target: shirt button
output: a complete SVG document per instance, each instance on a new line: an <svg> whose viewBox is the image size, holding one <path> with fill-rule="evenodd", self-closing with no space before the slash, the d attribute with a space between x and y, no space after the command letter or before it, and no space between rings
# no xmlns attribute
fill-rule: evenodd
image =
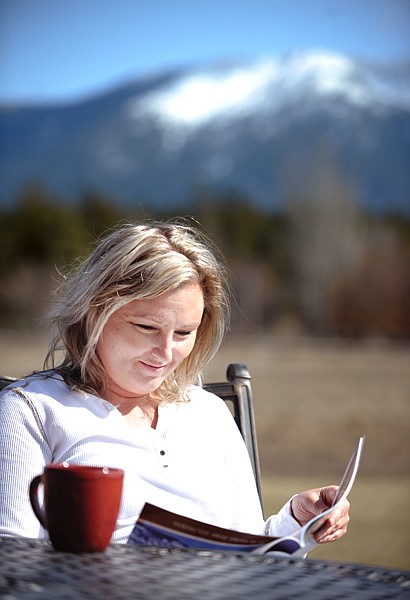
<svg viewBox="0 0 410 600"><path fill-rule="evenodd" d="M161 450L160 453L161 456L165 455L165 451L163 450Z"/></svg>

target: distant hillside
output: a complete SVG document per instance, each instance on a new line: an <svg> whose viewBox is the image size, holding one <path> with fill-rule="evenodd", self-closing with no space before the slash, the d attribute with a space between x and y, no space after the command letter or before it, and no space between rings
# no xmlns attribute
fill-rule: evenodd
<svg viewBox="0 0 410 600"><path fill-rule="evenodd" d="M194 190L204 186L218 191L235 190L247 195L266 209L280 208L289 197L313 195L325 156L354 190L361 205L371 211L396 211L410 213L410 65L374 65L322 53L293 54L280 60L268 59L247 64L226 64L176 70L146 78L94 98L73 104L0 108L0 202L11 203L29 183L39 183L60 198L77 199L86 192L93 191L129 205L147 201L154 207L189 205Z"/></svg>

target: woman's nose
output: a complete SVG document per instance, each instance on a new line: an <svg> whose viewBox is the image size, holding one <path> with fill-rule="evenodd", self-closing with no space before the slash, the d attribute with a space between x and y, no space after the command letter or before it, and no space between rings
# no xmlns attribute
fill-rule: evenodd
<svg viewBox="0 0 410 600"><path fill-rule="evenodd" d="M159 335L156 341L157 342L154 349L154 353L163 360L168 362L172 359L173 345L173 341L172 336L163 335Z"/></svg>

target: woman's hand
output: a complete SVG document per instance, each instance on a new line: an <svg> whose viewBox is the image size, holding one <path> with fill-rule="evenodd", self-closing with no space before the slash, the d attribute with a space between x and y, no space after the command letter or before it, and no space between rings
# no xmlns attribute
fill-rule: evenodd
<svg viewBox="0 0 410 600"><path fill-rule="evenodd" d="M301 492L292 499L291 504L291 508L293 516L302 526L307 523L310 519L326 510L331 506L338 488L337 486L333 485L322 488L313 489ZM339 539L346 533L349 521L349 511L350 505L348 501L344 500L327 518L322 527L314 534L314 538L317 543L326 543Z"/></svg>

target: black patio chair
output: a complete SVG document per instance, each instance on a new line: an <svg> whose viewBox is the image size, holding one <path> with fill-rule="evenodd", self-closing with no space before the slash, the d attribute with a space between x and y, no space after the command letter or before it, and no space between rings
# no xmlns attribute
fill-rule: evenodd
<svg viewBox="0 0 410 600"><path fill-rule="evenodd" d="M245 442L250 458L260 499L262 500L260 468L255 425L252 390L250 381L251 377L248 369L246 365L239 363L233 363L228 366L226 374L227 381L216 383L206 383L202 386L207 390L222 398L228 405Z"/></svg>

